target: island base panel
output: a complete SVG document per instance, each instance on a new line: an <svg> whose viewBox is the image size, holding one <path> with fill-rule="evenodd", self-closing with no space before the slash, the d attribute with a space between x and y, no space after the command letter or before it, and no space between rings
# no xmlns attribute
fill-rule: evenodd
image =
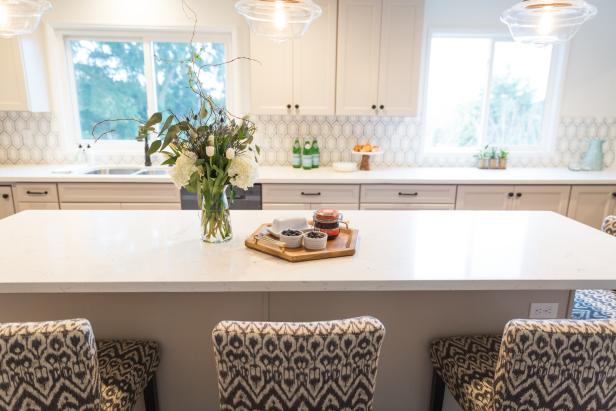
<svg viewBox="0 0 616 411"><path fill-rule="evenodd" d="M38 321L82 317L91 320L97 338L151 338L160 342L162 360L158 374L158 385L161 409L181 410L218 409L218 399L215 368L210 337L211 330L219 320L315 321L367 315L376 316L385 324L387 331L380 362L374 411L424 411L428 408L431 379L431 368L428 349L431 340L443 336L502 332L504 324L512 318L527 318L531 302L559 302L559 315L564 318L568 311L569 291L416 291L411 292L359 292L241 293L61 294L4 294L0 300L0 322Z"/></svg>

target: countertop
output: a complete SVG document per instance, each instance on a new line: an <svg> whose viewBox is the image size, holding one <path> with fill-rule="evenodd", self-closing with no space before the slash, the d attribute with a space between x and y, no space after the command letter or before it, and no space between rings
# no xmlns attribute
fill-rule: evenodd
<svg viewBox="0 0 616 411"><path fill-rule="evenodd" d="M326 167L313 170L299 170L288 167L261 166L259 182L266 184L298 183L311 184L562 184L566 185L585 184L595 185L616 184L616 170L597 172L574 172L564 168L513 168L506 170L482 170L474 168L433 168L415 167L393 168L377 168L371 171L359 171L348 173L340 173ZM170 179L168 175L137 176L133 175L89 175L82 172L96 168L96 166L44 165L46 166L0 166L0 183L37 182L117 182L169 183Z"/></svg>
<svg viewBox="0 0 616 411"><path fill-rule="evenodd" d="M358 250L355 256L293 264L246 248L243 243L260 222L271 221L274 217L308 216L308 212L232 211L233 241L219 245L203 244L199 238L198 213L192 211L26 211L0 221L0 293L181 292L364 291L423 290L560 290L586 288L616 289L616 238L551 212L395 211L349 211L344 214L359 231Z"/></svg>

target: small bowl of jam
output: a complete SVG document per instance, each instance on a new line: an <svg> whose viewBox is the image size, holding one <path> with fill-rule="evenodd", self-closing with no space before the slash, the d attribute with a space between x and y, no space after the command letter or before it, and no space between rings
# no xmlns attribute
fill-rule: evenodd
<svg viewBox="0 0 616 411"><path fill-rule="evenodd" d="M337 238L340 233L340 224L343 220L343 215L338 210L330 209L322 209L315 212L313 216L313 224L315 229L322 232L327 234L329 240Z"/></svg>

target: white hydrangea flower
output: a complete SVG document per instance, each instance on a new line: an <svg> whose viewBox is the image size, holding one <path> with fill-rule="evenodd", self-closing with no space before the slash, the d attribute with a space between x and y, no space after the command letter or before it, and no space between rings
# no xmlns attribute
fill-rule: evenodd
<svg viewBox="0 0 616 411"><path fill-rule="evenodd" d="M258 177L258 165L253 154L251 152L246 152L234 158L229 167L228 172L230 179L230 183L236 187L246 190L248 188L253 186Z"/></svg>
<svg viewBox="0 0 616 411"><path fill-rule="evenodd" d="M232 160L235 158L235 150L232 148L228 148L225 153L227 159Z"/></svg>
<svg viewBox="0 0 616 411"><path fill-rule="evenodd" d="M215 147L213 146L207 146L206 149L206 154L209 158L210 157L214 156L215 152Z"/></svg>
<svg viewBox="0 0 616 411"><path fill-rule="evenodd" d="M180 156L176 161L175 166L170 170L169 174L173 182L177 188L181 188L186 186L189 182L191 177L194 173L198 171L196 164L197 156L194 152L182 152Z"/></svg>

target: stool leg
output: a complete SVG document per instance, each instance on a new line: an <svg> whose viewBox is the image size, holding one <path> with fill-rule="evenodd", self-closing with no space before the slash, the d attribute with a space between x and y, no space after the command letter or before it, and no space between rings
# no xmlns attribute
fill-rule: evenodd
<svg viewBox="0 0 616 411"><path fill-rule="evenodd" d="M445 384L441 377L433 370L432 384L430 406L430 411L442 411L445 389Z"/></svg>
<svg viewBox="0 0 616 411"><path fill-rule="evenodd" d="M159 409L156 375L154 374L148 383L144 391L144 397L145 407L146 411L159 411Z"/></svg>

